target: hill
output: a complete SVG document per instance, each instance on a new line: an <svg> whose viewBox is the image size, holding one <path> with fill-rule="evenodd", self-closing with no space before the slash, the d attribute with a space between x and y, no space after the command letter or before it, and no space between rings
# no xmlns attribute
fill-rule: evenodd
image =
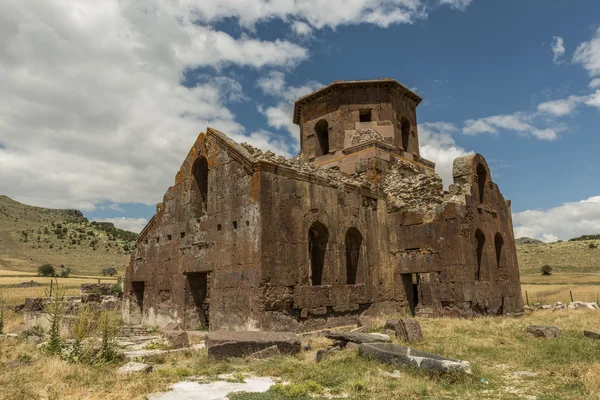
<svg viewBox="0 0 600 400"><path fill-rule="evenodd" d="M544 265L550 265L553 269L555 273L600 273L600 239L593 240L582 240L563 242L548 243L538 242L524 244L517 239L517 254L520 270L522 275L539 275L540 267Z"/></svg>
<svg viewBox="0 0 600 400"><path fill-rule="evenodd" d="M98 275L103 268L113 267L122 273L128 260L128 255L137 238L137 234L116 228L112 224L89 222L79 210L59 210L25 205L13 200L6 196L0 195L0 269L28 272L35 272L40 264L50 263L56 267L62 266L71 268L71 273L79 275Z"/></svg>

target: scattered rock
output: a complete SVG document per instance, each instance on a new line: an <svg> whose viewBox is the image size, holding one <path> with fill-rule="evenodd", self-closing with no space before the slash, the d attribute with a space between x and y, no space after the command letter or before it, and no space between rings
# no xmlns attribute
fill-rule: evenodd
<svg viewBox="0 0 600 400"><path fill-rule="evenodd" d="M542 304L541 309L546 310L552 309L552 306L550 305L543 305Z"/></svg>
<svg viewBox="0 0 600 400"><path fill-rule="evenodd" d="M170 322L164 327L163 331L179 331L183 330L181 325L179 323L175 322Z"/></svg>
<svg viewBox="0 0 600 400"><path fill-rule="evenodd" d="M15 287L22 288L38 287L42 286L42 284L32 280L28 282L23 282L19 284L15 285L17 286Z"/></svg>
<svg viewBox="0 0 600 400"><path fill-rule="evenodd" d="M367 328L367 329L371 327L373 323L373 319L372 317L364 316L359 316L358 319L358 326Z"/></svg>
<svg viewBox="0 0 600 400"><path fill-rule="evenodd" d="M153 370L153 366L148 364L133 362L129 362L118 369L117 372L118 375L123 375L133 373L148 373Z"/></svg>
<svg viewBox="0 0 600 400"><path fill-rule="evenodd" d="M98 293L86 293L81 295L81 302L84 303L89 303L93 302L100 303L101 301L101 295Z"/></svg>
<svg viewBox="0 0 600 400"><path fill-rule="evenodd" d="M172 349L176 349L189 347L189 341L186 331L172 331L163 331L162 338Z"/></svg>
<svg viewBox="0 0 600 400"><path fill-rule="evenodd" d="M584 335L587 337L595 339L600 339L600 332L594 331L584 330Z"/></svg>
<svg viewBox="0 0 600 400"><path fill-rule="evenodd" d="M303 347L304 351L308 351L312 350L312 346L309 344L307 344Z"/></svg>
<svg viewBox="0 0 600 400"><path fill-rule="evenodd" d="M328 353L328 351L323 349L321 349L317 351L315 358L316 362L318 363L322 361L327 357Z"/></svg>
<svg viewBox="0 0 600 400"><path fill-rule="evenodd" d="M407 318L388 320L385 325L385 329L394 331L397 338L402 341L412 343L416 343L422 341L423 339L421 328L419 322L413 319Z"/></svg>
<svg viewBox="0 0 600 400"><path fill-rule="evenodd" d="M555 326L527 326L527 332L528 336L543 337L548 339L555 338L559 336L559 328Z"/></svg>
<svg viewBox="0 0 600 400"><path fill-rule="evenodd" d="M251 354L250 357L257 359L264 359L278 355L282 354L276 344L265 349Z"/></svg>
<svg viewBox="0 0 600 400"><path fill-rule="evenodd" d="M42 342L42 338L38 336L32 335L31 335L27 337L27 342L31 344L36 345L40 344Z"/></svg>
<svg viewBox="0 0 600 400"><path fill-rule="evenodd" d="M471 367L469 362L465 361L456 360L433 354L413 349L409 347L396 344L386 343L365 343L360 345L359 350L359 355L366 358L374 359L387 364L393 365L404 364L421 370L443 372L458 371L471 374Z"/></svg>
<svg viewBox="0 0 600 400"><path fill-rule="evenodd" d="M346 349L350 349L353 350L359 347L359 345L355 343L351 342L348 342L345 347Z"/></svg>
<svg viewBox="0 0 600 400"><path fill-rule="evenodd" d="M401 374L400 371L396 370L392 373L385 371L381 369L378 369L378 370L379 375L389 378L395 379L399 379L401 378Z"/></svg>
<svg viewBox="0 0 600 400"><path fill-rule="evenodd" d="M12 311L16 313L18 313L22 311L24 309L25 305L24 302L23 304L19 304L12 307Z"/></svg>
<svg viewBox="0 0 600 400"><path fill-rule="evenodd" d="M362 327L358 327L351 330L350 332L355 333L366 333L368 330L369 329L365 326L360 326Z"/></svg>
<svg viewBox="0 0 600 400"><path fill-rule="evenodd" d="M289 332L255 331L218 331L210 332L206 337L206 345L209 357L214 358L242 357L262 350L272 346L277 346L282 354L296 354L300 352L301 346L301 342L296 334Z"/></svg>
<svg viewBox="0 0 600 400"><path fill-rule="evenodd" d="M374 333L360 333L338 332L325 332L325 337L335 340L340 340L346 342L351 342L360 344L364 343L387 342L391 341L389 335Z"/></svg>

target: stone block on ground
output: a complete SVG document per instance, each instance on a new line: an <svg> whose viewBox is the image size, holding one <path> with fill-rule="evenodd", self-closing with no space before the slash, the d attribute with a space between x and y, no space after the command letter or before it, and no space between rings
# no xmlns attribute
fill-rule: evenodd
<svg viewBox="0 0 600 400"><path fill-rule="evenodd" d="M189 342L187 333L184 331L180 331L171 330L167 331L163 331L162 335L162 339L172 347L170 348L176 349L189 347Z"/></svg>
<svg viewBox="0 0 600 400"><path fill-rule="evenodd" d="M539 337L543 337L548 339L555 338L559 336L559 328L555 326L527 326L527 332L528 336Z"/></svg>
<svg viewBox="0 0 600 400"><path fill-rule="evenodd" d="M469 362L451 359L442 356L413 349L409 347L396 344L386 343L364 343L359 346L359 355L362 357L376 360L391 365L405 365L422 370L433 372L440 372L445 373L455 371L471 374L471 367Z"/></svg>
<svg viewBox="0 0 600 400"><path fill-rule="evenodd" d="M273 345L273 346L268 347L265 349L251 354L250 356L251 358L260 359L264 359L275 356L281 354L277 345Z"/></svg>
<svg viewBox="0 0 600 400"><path fill-rule="evenodd" d="M163 331L179 331L183 330L181 325L179 323L175 322L169 322L163 329Z"/></svg>
<svg viewBox="0 0 600 400"><path fill-rule="evenodd" d="M206 345L209 357L214 358L243 357L262 350L272 346L277 346L279 350L282 354L296 354L300 352L301 347L301 343L297 335L291 332L255 331L218 331L210 332L206 337Z"/></svg>
<svg viewBox="0 0 600 400"><path fill-rule="evenodd" d="M383 331L391 331L395 332L396 337L400 340L411 343L417 343L423 340L421 328L419 322L413 319L407 318L400 318L400 319L387 320Z"/></svg>
<svg viewBox="0 0 600 400"><path fill-rule="evenodd" d="M389 335L374 333L366 333L344 332L327 332L324 337L334 340L338 340L346 342L351 342L360 344L365 343L387 342L391 341Z"/></svg>
<svg viewBox="0 0 600 400"><path fill-rule="evenodd" d="M153 370L153 366L148 364L133 362L129 362L118 369L117 372L118 375L123 375L133 373L148 373Z"/></svg>
<svg viewBox="0 0 600 400"><path fill-rule="evenodd" d="M584 330L584 336L595 339L600 339L600 332L598 331L594 331Z"/></svg>

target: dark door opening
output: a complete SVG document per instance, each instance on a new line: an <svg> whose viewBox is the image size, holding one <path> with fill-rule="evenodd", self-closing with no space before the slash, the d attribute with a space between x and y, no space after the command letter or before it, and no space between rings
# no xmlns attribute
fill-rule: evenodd
<svg viewBox="0 0 600 400"><path fill-rule="evenodd" d="M130 302L130 324L141 324L143 319L143 304L144 298L145 282L141 281L134 281L131 283Z"/></svg>
<svg viewBox="0 0 600 400"><path fill-rule="evenodd" d="M184 328L187 330L207 330L209 327L209 309L208 304L206 301L208 294L208 273L196 273L186 275L186 291L184 323Z"/></svg>
<svg viewBox="0 0 600 400"><path fill-rule="evenodd" d="M419 303L419 289L418 274L402 274L402 278L408 304L410 311L413 316L416 315L416 309Z"/></svg>

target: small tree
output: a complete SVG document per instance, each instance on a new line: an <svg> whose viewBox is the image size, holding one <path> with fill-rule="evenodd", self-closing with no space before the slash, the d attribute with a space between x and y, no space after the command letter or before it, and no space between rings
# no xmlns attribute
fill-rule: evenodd
<svg viewBox="0 0 600 400"><path fill-rule="evenodd" d="M102 273L104 276L109 275L109 276L113 276L117 274L117 270L113 267L110 267L102 269Z"/></svg>
<svg viewBox="0 0 600 400"><path fill-rule="evenodd" d="M541 275L543 275L548 276L552 274L553 270L551 266L547 265L543 265L540 269Z"/></svg>
<svg viewBox="0 0 600 400"><path fill-rule="evenodd" d="M65 267L61 272L59 276L62 278L68 278L71 272L71 268L69 267Z"/></svg>
<svg viewBox="0 0 600 400"><path fill-rule="evenodd" d="M39 267L38 268L38 274L39 276L50 277L54 277L56 274L55 270L53 266L49 264L45 264Z"/></svg>
<svg viewBox="0 0 600 400"><path fill-rule="evenodd" d="M596 249L598 246L596 244L592 243L590 243L588 247L590 248L588 249Z"/></svg>

